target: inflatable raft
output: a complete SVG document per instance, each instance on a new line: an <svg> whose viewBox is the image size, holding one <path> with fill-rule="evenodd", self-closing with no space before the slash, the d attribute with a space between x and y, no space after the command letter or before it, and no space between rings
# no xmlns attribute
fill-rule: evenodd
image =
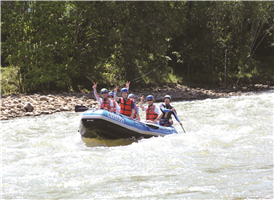
<svg viewBox="0 0 274 200"><path fill-rule="evenodd" d="M79 131L82 137L87 138L113 139L132 138L147 138L155 136L163 136L173 134L178 134L177 130L172 126L170 127L166 127L158 125L141 122L137 120L131 120L129 117L119 114L112 113L105 110L91 110L91 109L84 112L81 118L79 129Z"/></svg>

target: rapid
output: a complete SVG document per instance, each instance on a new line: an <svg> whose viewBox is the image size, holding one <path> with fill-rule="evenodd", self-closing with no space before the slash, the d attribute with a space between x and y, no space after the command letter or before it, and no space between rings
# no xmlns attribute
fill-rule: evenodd
<svg viewBox="0 0 274 200"><path fill-rule="evenodd" d="M190 101L170 102L175 107L186 131L184 134L178 122L174 119L175 128L181 133L168 136L137 140L129 140L101 141L92 139L82 139L78 131L79 120L83 113L65 112L33 117L27 117L6 121L1 121L1 145L2 167L1 199L8 199L150 199L273 199L273 124L274 92L264 92L262 93L251 93L235 97ZM145 113L141 111L141 119L145 119Z"/></svg>

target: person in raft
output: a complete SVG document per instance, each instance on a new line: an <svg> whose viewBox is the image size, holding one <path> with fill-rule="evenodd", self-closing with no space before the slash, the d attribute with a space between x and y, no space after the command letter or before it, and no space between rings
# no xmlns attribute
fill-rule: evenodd
<svg viewBox="0 0 274 200"><path fill-rule="evenodd" d="M116 101L114 99L114 93L113 92L109 92L108 94L108 98L112 100L113 101L114 109L114 113L119 113L120 111L120 106L119 106L117 102L116 104Z"/></svg>
<svg viewBox="0 0 274 200"><path fill-rule="evenodd" d="M131 99L128 98L128 96L129 92L127 88L122 88L121 91L122 97L118 97L116 96L117 90L119 86L116 86L115 90L114 88L114 98L120 105L120 114L122 114L131 118L132 120L135 113L135 102Z"/></svg>
<svg viewBox="0 0 274 200"><path fill-rule="evenodd" d="M153 106L154 101L154 97L152 95L148 95L146 98L146 100L148 104L147 108L142 105L143 97L142 95L140 103L140 108L144 111L146 111L146 122L149 123L157 123L158 119L158 118L160 115L161 114L160 111L159 107L158 107L154 105Z"/></svg>
<svg viewBox="0 0 274 200"><path fill-rule="evenodd" d="M97 84L98 83L94 83L93 89L94 91L94 95L99 103L100 109L104 109L110 111L110 112L114 112L114 107L113 102L112 100L108 98L108 90L106 88L102 88L100 92L102 98L99 97L96 90Z"/></svg>
<svg viewBox="0 0 274 200"><path fill-rule="evenodd" d="M171 126L173 123L171 114L172 116L173 114L175 118L179 123L182 127L182 124L178 118L174 107L170 105L171 97L172 96L166 95L164 98L165 103L163 103L160 105L160 109L162 112L162 114L156 119L160 119L159 122L160 125L165 126Z"/></svg>
<svg viewBox="0 0 274 200"><path fill-rule="evenodd" d="M134 118L135 118L139 121L141 121L141 119L139 115L139 108L138 105L137 107L135 103L135 111L136 111L133 117ZM129 96L127 97L135 102L135 95L131 93L132 94L127 95Z"/></svg>
<svg viewBox="0 0 274 200"><path fill-rule="evenodd" d="M141 121L141 119L139 115L139 107L135 104L135 113L133 117L133 118L139 120L137 121ZM135 95L131 93L131 94L128 95L128 98L133 100L135 102ZM127 81L126 86L129 91L130 81Z"/></svg>

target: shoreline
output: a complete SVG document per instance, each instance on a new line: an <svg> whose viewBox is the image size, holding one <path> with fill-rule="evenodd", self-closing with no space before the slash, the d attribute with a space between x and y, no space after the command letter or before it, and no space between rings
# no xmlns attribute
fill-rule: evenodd
<svg viewBox="0 0 274 200"><path fill-rule="evenodd" d="M70 93L48 94L39 93L33 94L10 94L1 96L0 104L1 112L1 120L7 120L19 117L36 116L66 111L73 111L76 105L83 105L87 107L94 108L99 105L94 96L93 91L86 93ZM172 101L188 101L208 99L225 98L223 97L239 96L253 92L260 92L274 90L273 86L258 84L251 86L220 88L192 88L178 84L173 87L166 86L162 87L139 89L134 89L130 90L130 93L134 93L136 97L136 103L139 104L140 98L143 94L144 98L148 95L152 94L155 98L155 102L164 102L164 96L168 94L172 97ZM117 96L120 96L119 91Z"/></svg>

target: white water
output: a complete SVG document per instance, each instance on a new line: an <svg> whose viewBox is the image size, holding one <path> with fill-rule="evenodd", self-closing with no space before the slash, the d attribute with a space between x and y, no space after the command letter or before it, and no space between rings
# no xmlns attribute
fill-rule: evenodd
<svg viewBox="0 0 274 200"><path fill-rule="evenodd" d="M1 145L2 157L2 182L1 191L2 199L144 199L258 199L273 199L273 115L274 93L263 93L237 97L185 102L173 102L173 106L177 109L179 116L188 134L183 134L181 128L176 121L175 126L181 134L135 141L126 140L108 141L88 140L82 141L80 135L77 131L81 113L68 112L36 117L29 117L7 121L2 121L1 129L2 141Z"/></svg>

